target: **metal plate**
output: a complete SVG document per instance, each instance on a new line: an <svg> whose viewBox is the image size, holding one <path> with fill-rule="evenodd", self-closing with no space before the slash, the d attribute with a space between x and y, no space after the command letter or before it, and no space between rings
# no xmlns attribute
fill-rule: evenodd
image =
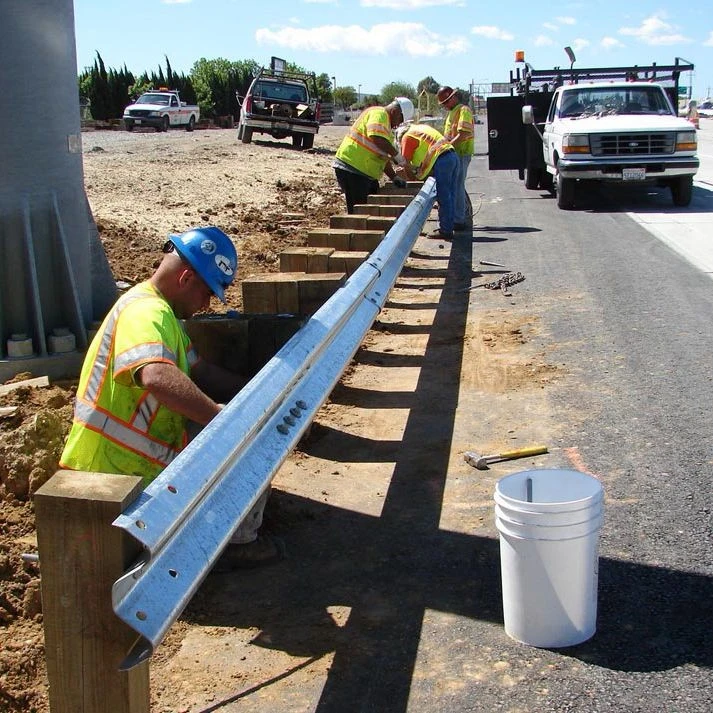
<svg viewBox="0 0 713 713"><path fill-rule="evenodd" d="M622 177L624 181L642 181L646 179L646 172L645 168L624 168L622 172Z"/></svg>

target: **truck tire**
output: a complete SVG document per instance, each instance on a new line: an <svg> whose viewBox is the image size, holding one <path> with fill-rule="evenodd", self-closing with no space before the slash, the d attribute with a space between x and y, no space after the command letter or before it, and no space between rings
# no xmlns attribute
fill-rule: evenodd
<svg viewBox="0 0 713 713"><path fill-rule="evenodd" d="M242 143L246 144L250 144L252 140L253 130L251 127L243 126L242 136L241 139Z"/></svg>
<svg viewBox="0 0 713 713"><path fill-rule="evenodd" d="M545 170L541 172L539 185L542 190L545 190L554 195L555 190L554 187L553 176Z"/></svg>
<svg viewBox="0 0 713 713"><path fill-rule="evenodd" d="M195 116L191 115L189 119L189 121L186 127L186 131L190 132L194 131L195 125Z"/></svg>
<svg viewBox="0 0 713 713"><path fill-rule="evenodd" d="M125 121L125 127L127 131L133 131L134 127L134 122L132 121Z"/></svg>
<svg viewBox="0 0 713 713"><path fill-rule="evenodd" d="M313 147L314 139L314 134L304 134L302 140L302 149L310 149Z"/></svg>
<svg viewBox="0 0 713 713"><path fill-rule="evenodd" d="M298 149L302 148L303 142L303 135L299 133L296 133L292 135L292 142L293 148Z"/></svg>
<svg viewBox="0 0 713 713"><path fill-rule="evenodd" d="M575 179L568 178L563 178L558 171L555 181L556 188L557 204L560 209L568 210L574 207L575 189L576 183Z"/></svg>
<svg viewBox="0 0 713 713"><path fill-rule="evenodd" d="M237 136L239 141L242 141L244 127L242 123L239 123L238 128Z"/></svg>
<svg viewBox="0 0 713 713"><path fill-rule="evenodd" d="M541 172L539 169L529 168L525 168L525 187L530 190L535 190L539 188L541 179Z"/></svg>
<svg viewBox="0 0 713 713"><path fill-rule="evenodd" d="M672 194L673 204L678 207L685 207L689 205L692 199L693 177L689 175L690 176L681 176L674 180L670 185Z"/></svg>
<svg viewBox="0 0 713 713"><path fill-rule="evenodd" d="M170 124L170 120L168 116L163 116L160 130L163 132L167 132L169 130Z"/></svg>

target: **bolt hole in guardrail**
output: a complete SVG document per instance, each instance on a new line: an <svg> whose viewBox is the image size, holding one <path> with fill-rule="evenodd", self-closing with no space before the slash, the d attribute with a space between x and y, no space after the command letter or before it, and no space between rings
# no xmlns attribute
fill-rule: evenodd
<svg viewBox="0 0 713 713"><path fill-rule="evenodd" d="M148 659L190 600L238 527L270 486L273 477L308 428L344 372L385 303L435 202L435 180L429 178L368 258L277 353L113 523L131 535L142 548L142 556L113 586L112 597L115 614L139 634L139 638L120 666L125 671ZM175 586L165 587L166 570L174 578ZM215 447L215 443L230 444L229 449ZM294 404L286 417L284 407L290 403Z"/></svg>

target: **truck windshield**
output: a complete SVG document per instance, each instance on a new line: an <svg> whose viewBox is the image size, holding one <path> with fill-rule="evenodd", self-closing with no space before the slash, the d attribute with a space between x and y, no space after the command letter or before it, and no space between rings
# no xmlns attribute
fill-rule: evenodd
<svg viewBox="0 0 713 713"><path fill-rule="evenodd" d="M276 101L280 102L285 101L307 103L307 91L305 85L296 84L265 82L258 82L255 86L253 92L253 97L259 100Z"/></svg>
<svg viewBox="0 0 713 713"><path fill-rule="evenodd" d="M614 114L672 114L671 110L665 94L659 86L635 86L589 87L583 87L562 92L558 112L559 118L580 118L593 115Z"/></svg>
<svg viewBox="0 0 713 713"><path fill-rule="evenodd" d="M149 94L144 94L137 99L136 104L151 104L164 105L168 106L170 99L169 95L156 93Z"/></svg>

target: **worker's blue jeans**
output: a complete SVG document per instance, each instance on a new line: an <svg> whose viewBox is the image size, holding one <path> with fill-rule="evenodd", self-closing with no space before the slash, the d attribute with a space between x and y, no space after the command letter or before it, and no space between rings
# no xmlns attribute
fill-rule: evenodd
<svg viewBox="0 0 713 713"><path fill-rule="evenodd" d="M453 233L455 219L455 197L457 186L462 190L462 185L458 186L457 181L459 165L459 157L453 149L440 155L436 160L430 174L436 179L436 199L438 203L438 209L439 229L441 233L449 235Z"/></svg>
<svg viewBox="0 0 713 713"><path fill-rule="evenodd" d="M455 224L468 225L472 219L472 215L466 215L466 189L465 185L467 176L468 169L471 159L471 155L459 155L459 159L458 176L456 182L456 187L454 217Z"/></svg>

